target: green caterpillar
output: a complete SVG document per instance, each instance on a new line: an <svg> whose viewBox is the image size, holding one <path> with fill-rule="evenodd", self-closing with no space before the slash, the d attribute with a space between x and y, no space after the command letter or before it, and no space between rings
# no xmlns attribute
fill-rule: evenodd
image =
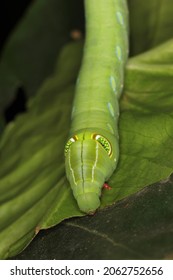
<svg viewBox="0 0 173 280"><path fill-rule="evenodd" d="M88 213L93 212L100 206L100 197L103 185L111 176L117 165L119 155L118 134L119 100L123 87L124 68L128 55L128 12L125 0L85 0L86 30L86 39L82 64L77 83L76 88L75 98L72 111L72 120L69 139L65 146L65 162L66 174L79 207L82 211Z"/></svg>

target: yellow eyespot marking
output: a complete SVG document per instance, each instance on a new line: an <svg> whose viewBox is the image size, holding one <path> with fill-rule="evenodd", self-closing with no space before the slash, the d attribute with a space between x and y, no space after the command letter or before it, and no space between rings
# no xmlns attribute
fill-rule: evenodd
<svg viewBox="0 0 173 280"><path fill-rule="evenodd" d="M69 150L70 147L72 143L76 142L78 139L79 138L75 135L76 136L71 137L67 142L64 149L64 154L66 155Z"/></svg>
<svg viewBox="0 0 173 280"><path fill-rule="evenodd" d="M110 143L104 136L97 134L93 134L92 137L94 139L98 142L100 143L107 153L110 158L112 154L112 148Z"/></svg>

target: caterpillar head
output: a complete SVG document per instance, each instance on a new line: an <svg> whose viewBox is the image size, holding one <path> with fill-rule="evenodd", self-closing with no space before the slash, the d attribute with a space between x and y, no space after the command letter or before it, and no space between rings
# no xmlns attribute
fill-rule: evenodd
<svg viewBox="0 0 173 280"><path fill-rule="evenodd" d="M107 138L100 134L88 132L78 133L80 134L75 135L68 140L65 146L65 164L67 177L70 183L74 196L76 199L79 207L82 211L87 213L94 212L100 205L100 200L101 190L104 183L111 175L115 167L115 163L112 158L113 153L113 149L111 144Z"/></svg>

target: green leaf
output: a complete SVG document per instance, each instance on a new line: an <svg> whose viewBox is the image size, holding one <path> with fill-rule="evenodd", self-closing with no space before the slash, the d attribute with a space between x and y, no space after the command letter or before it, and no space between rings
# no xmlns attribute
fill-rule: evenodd
<svg viewBox="0 0 173 280"><path fill-rule="evenodd" d="M163 0L165 1L159 0L141 1L135 0L128 0L129 11L130 29L130 52L133 56L137 54L141 53L158 45L172 38L172 22L173 4L172 0Z"/></svg>
<svg viewBox="0 0 173 280"><path fill-rule="evenodd" d="M107 204L108 200L114 201L123 197L148 185L168 177L173 171L172 137L173 133L173 115L172 111L173 97L173 86L172 82L173 76L173 40L170 41L152 50L129 60L127 65L125 91L121 103L120 134L120 159L118 167L111 179L109 184L115 187L103 196L104 204ZM127 178L124 174L128 174Z"/></svg>
<svg viewBox="0 0 173 280"><path fill-rule="evenodd" d="M68 184L65 178L64 165L64 142L68 134L68 129L64 131L64 127L68 127L72 101L74 90L74 84L80 65L83 43L69 45L65 48L60 57L56 68L57 72L45 82L35 98L31 99L28 105L28 113L22 115L17 118L15 122L11 122L7 127L1 140L0 147L1 152L0 187L0 257L5 258L16 253L21 247L21 238L23 246L30 240L32 231L32 237L38 232L45 222L45 217L54 207L58 212L57 217L52 219L51 225L66 218L79 214L79 211L72 195ZM67 207L66 204L68 200L72 201ZM63 66L63 61L69 62Z"/></svg>
<svg viewBox="0 0 173 280"><path fill-rule="evenodd" d="M68 183L65 177L63 152L66 139L69 131L71 106L73 98L75 83L81 62L83 42L69 44L65 47L58 58L54 72L42 84L34 97L29 99L27 112L19 116L7 126L2 136L0 144L0 158L1 162L0 175L0 258L8 258L20 252L41 229L50 227L68 218L83 215L79 210L73 197ZM120 160L118 166L109 183L113 189L109 191L104 189L102 197L102 207L113 204L119 200L139 191L148 185L168 177L172 172L173 167L172 142L173 125L172 118L172 104L173 44L171 40L154 49L130 59L126 67L124 96L121 101L120 136ZM93 255L83 252L81 258L95 258L101 240L106 236L116 245L111 253L105 256L104 250L100 252L99 258L126 258L126 252L129 258L144 258L148 256L143 250L142 245L137 253L138 246L141 241L139 232L138 245L133 237L130 245L128 241L132 233L129 229L134 217L140 222L143 217L147 220L152 221L151 209L145 214L146 199L141 204L139 192L135 197L138 205L133 208L133 201L130 197L126 198L125 203L128 201L131 211L121 203L101 211L94 216L74 221L69 221L63 226L58 227L60 236L57 240L59 245L71 242L69 229L74 228L74 237L78 228L80 237L82 227L87 228L84 240L75 244L87 244L88 234L98 232L95 237L100 240L93 239L92 247ZM171 228L170 215L172 208L164 208L166 213L166 226ZM128 218L126 238L122 239L126 225L124 216ZM144 223L145 232L153 232L153 228ZM156 206L153 194L150 209ZM116 227L116 223L123 225L111 232L112 228ZM164 194L167 200L172 193L168 192ZM160 21L159 30L166 22ZM66 259L73 255L63 253ZM147 191L149 195L153 190L151 186ZM75 257L79 250L76 246ZM7 81L11 74L7 72ZM131 35L135 32L132 26ZM157 41L162 40L160 34ZM115 238L119 231L119 239ZM147 9L144 4L141 9ZM12 76L16 77L16 70ZM105 237L104 249L107 241ZM86 247L89 253L90 246ZM72 241L70 248L74 247ZM9 54L4 61L8 60ZM60 242L63 237L64 243ZM46 78L43 74L42 79ZM140 11L140 7L136 8Z"/></svg>

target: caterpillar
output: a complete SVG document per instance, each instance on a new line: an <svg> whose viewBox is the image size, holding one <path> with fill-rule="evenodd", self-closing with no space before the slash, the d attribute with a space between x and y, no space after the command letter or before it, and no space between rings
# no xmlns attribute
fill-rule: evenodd
<svg viewBox="0 0 173 280"><path fill-rule="evenodd" d="M124 69L128 55L128 10L126 0L85 0L86 36L83 59L76 86L75 96L71 116L71 126L68 139L65 146L65 166L67 179L69 180L74 196L81 211L87 213L93 213L100 205L100 198L103 185L110 177L116 168L118 162L119 152L118 120L119 116L119 99L123 88L124 74Z"/></svg>

